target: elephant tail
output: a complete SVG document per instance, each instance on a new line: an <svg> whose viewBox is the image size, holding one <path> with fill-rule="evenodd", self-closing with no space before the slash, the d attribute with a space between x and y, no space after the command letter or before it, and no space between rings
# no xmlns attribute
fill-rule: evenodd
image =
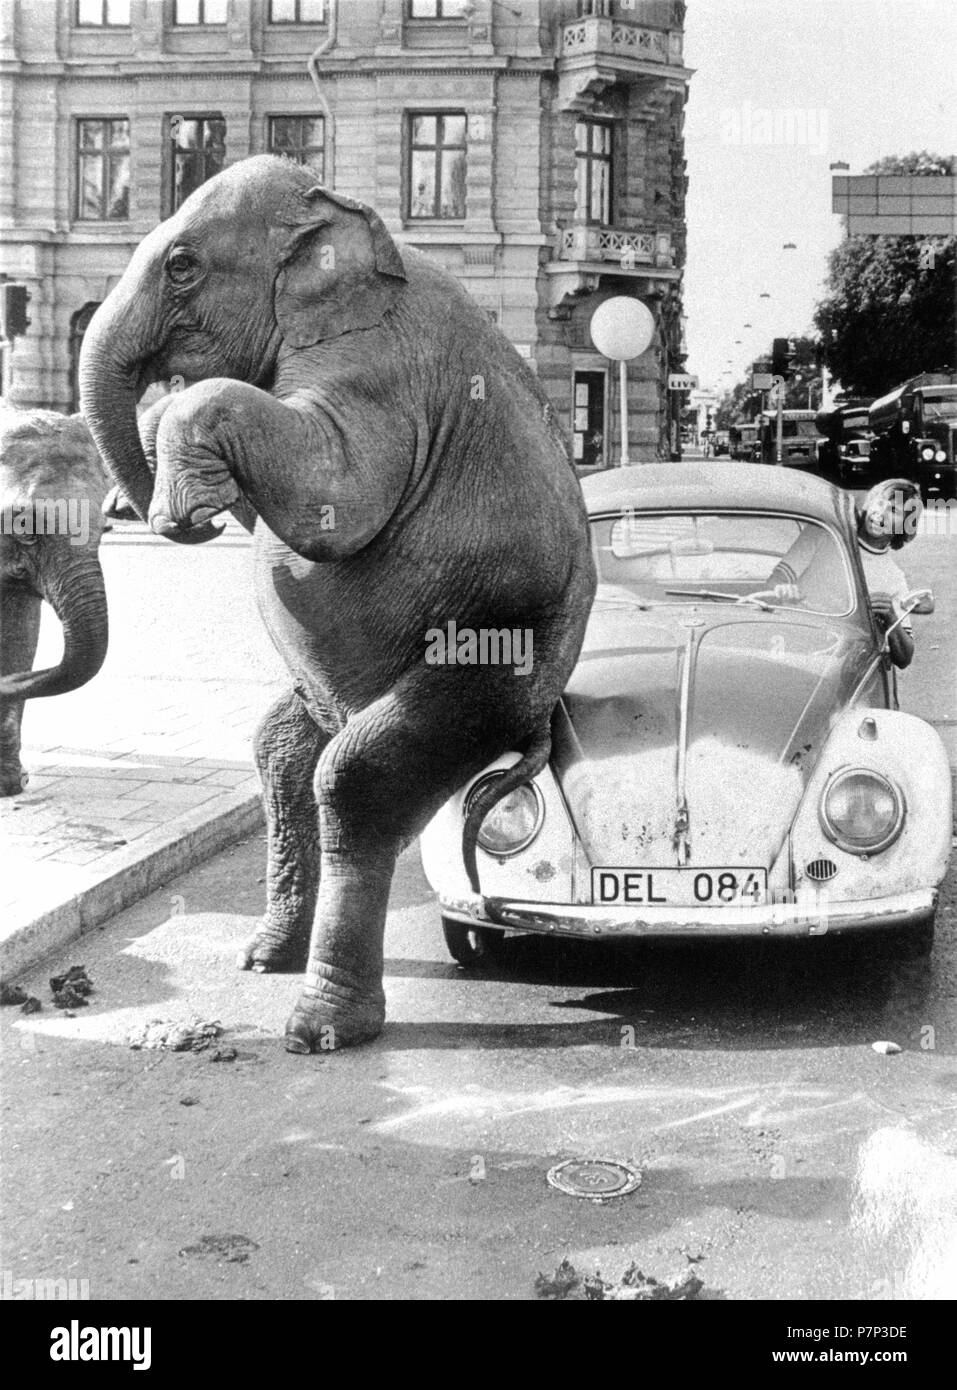
<svg viewBox="0 0 957 1390"><path fill-rule="evenodd" d="M464 863L472 891L480 894L476 854L477 836L483 822L495 805L524 782L531 780L546 766L551 752L551 733L550 722L531 736L520 760L491 782L476 796L469 810L463 830L462 847Z"/></svg>

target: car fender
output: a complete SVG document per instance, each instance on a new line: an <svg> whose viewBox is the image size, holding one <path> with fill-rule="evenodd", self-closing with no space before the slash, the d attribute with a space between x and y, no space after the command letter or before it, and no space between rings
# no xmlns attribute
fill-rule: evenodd
<svg viewBox="0 0 957 1390"><path fill-rule="evenodd" d="M936 888L945 876L952 840L952 781L946 752L937 732L922 719L893 709L857 707L845 711L831 730L807 786L791 828L790 843L793 888L800 894L817 888L807 868L816 860L830 860L838 871L819 891L834 900L880 898L919 889ZM838 847L825 832L820 817L821 800L829 780L839 769L851 767L873 770L891 779L902 793L905 809L903 825L898 838L884 850L870 855L848 852Z"/></svg>
<svg viewBox="0 0 957 1390"><path fill-rule="evenodd" d="M550 764L532 781L541 794L545 812L539 833L527 848L510 857L491 855L478 845L477 862L482 894L543 902L572 902L575 846L573 828ZM472 896L462 857L464 806L471 788L491 771L511 766L520 760L520 753L510 752L492 762L449 799L424 830L419 841L423 868L432 889L444 899L451 900Z"/></svg>

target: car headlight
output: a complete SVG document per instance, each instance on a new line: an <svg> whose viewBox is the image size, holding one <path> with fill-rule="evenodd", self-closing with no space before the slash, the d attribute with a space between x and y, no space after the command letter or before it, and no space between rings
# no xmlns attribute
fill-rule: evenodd
<svg viewBox="0 0 957 1390"><path fill-rule="evenodd" d="M538 787L532 783L523 783L505 796L492 809L482 823L477 836L477 843L490 854L507 857L519 853L531 844L539 832L544 819L544 800ZM469 793L464 806L464 814L466 819L478 793L504 773L496 771L475 784Z"/></svg>
<svg viewBox="0 0 957 1390"><path fill-rule="evenodd" d="M899 788L888 778L869 769L841 769L830 778L821 799L820 820L825 833L840 848L848 852L871 854L887 848L899 835L903 824L905 808L903 796Z"/></svg>
<svg viewBox="0 0 957 1390"><path fill-rule="evenodd" d="M921 456L924 461L929 461L933 460L935 452L933 448L928 446L924 446L921 451Z"/></svg>
<svg viewBox="0 0 957 1390"><path fill-rule="evenodd" d="M942 450L938 450L934 456L936 462L941 463L945 462L947 457L946 452Z"/></svg>

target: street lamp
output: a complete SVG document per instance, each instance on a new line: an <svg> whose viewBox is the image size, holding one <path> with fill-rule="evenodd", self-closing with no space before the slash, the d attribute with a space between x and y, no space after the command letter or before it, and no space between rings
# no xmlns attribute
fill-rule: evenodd
<svg viewBox="0 0 957 1390"><path fill-rule="evenodd" d="M626 296L614 296L604 301L597 309L590 320L590 332L593 344L602 355L619 362L619 380L621 423L621 466L629 466L627 383L627 363L645 352L653 340L656 326L654 316L644 303L637 299Z"/></svg>

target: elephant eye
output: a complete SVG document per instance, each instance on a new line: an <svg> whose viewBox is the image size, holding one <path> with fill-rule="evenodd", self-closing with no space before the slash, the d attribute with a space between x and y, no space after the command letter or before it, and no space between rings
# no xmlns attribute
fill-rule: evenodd
<svg viewBox="0 0 957 1390"><path fill-rule="evenodd" d="M186 278L194 268L193 258L187 253L183 251L175 251L169 257L167 263L167 271L173 280L180 280Z"/></svg>

